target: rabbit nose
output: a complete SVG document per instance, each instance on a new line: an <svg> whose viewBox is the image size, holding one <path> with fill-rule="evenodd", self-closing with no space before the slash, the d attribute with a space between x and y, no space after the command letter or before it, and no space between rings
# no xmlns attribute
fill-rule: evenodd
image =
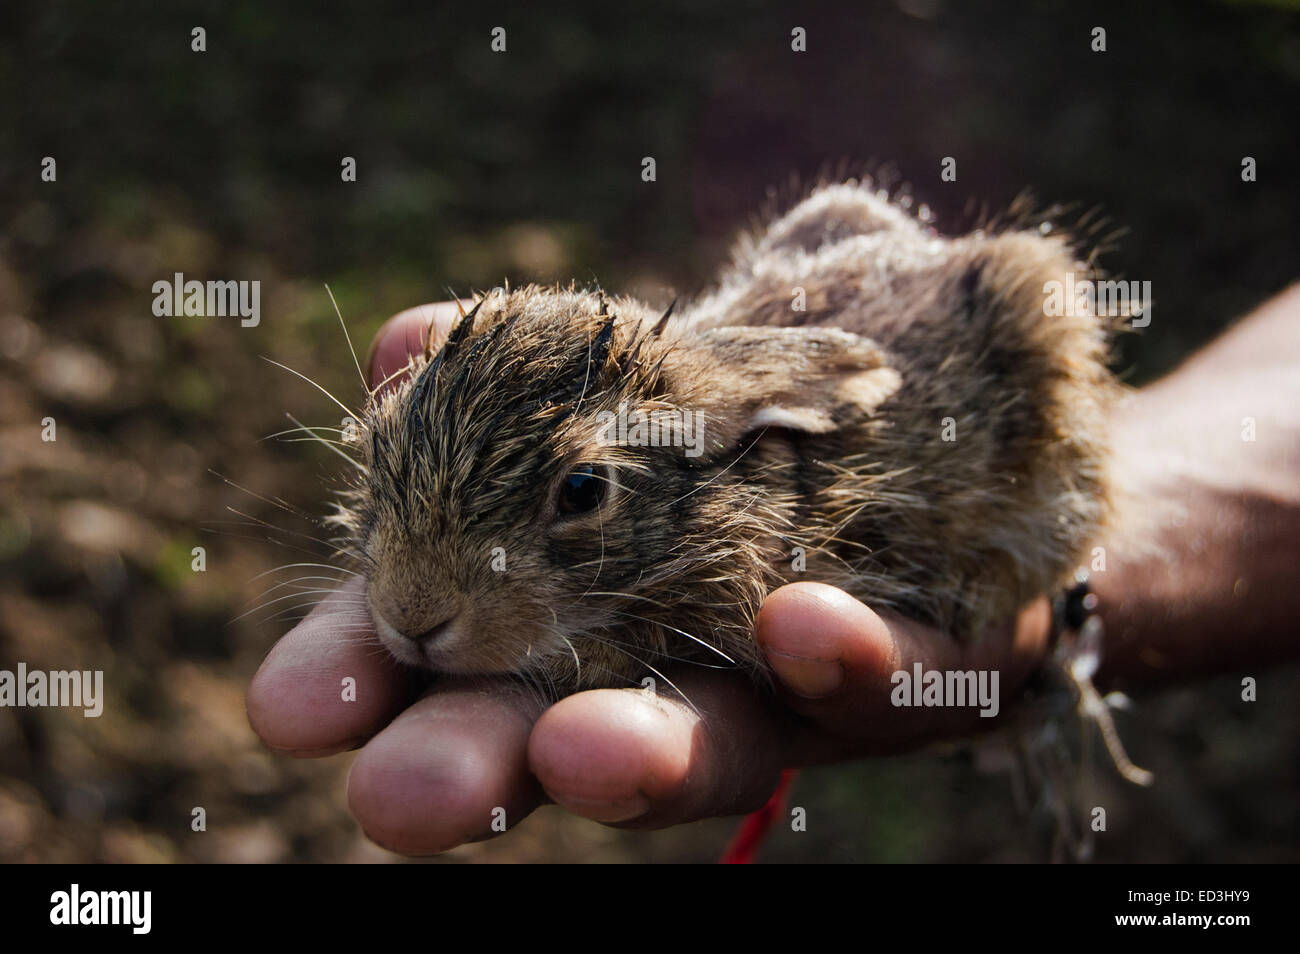
<svg viewBox="0 0 1300 954"><path fill-rule="evenodd" d="M431 645L447 634L457 617L451 616L423 632L407 635L410 639L424 646Z"/></svg>

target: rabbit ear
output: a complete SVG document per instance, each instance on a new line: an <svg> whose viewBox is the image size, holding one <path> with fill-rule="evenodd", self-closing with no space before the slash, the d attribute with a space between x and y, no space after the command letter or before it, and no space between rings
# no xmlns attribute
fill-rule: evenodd
<svg viewBox="0 0 1300 954"><path fill-rule="evenodd" d="M711 329L680 343L665 359L664 368L676 385L675 390L707 415L709 443L733 444L750 431L766 427L778 427L809 433L826 433L868 416L902 384L899 373L887 365L887 355L872 340L833 328L728 327Z"/></svg>

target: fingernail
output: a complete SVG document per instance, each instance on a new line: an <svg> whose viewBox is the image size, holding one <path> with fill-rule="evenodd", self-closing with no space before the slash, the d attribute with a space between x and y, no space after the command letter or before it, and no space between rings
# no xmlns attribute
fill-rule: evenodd
<svg viewBox="0 0 1300 954"><path fill-rule="evenodd" d="M646 814L650 808L650 803L644 796L638 795L626 799L616 800L592 799L566 795L560 796L548 791L550 798L563 808L587 818L604 823L614 823L632 820Z"/></svg>
<svg viewBox="0 0 1300 954"><path fill-rule="evenodd" d="M830 661L793 656L769 650L767 655L771 665L782 682L792 691L805 698L814 699L825 697L839 690L844 682L843 666L837 661Z"/></svg>

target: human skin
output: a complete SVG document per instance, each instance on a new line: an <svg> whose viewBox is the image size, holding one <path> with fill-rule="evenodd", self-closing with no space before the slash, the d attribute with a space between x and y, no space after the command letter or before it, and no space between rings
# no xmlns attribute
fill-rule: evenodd
<svg viewBox="0 0 1300 954"><path fill-rule="evenodd" d="M359 747L349 781L349 806L372 841L406 855L428 855L492 836L493 809L504 808L511 826L544 801L618 827L655 828L758 808L773 790L781 769L914 749L981 728L976 709L898 708L890 705L891 675L899 669L998 669L1005 709L1045 653L1050 616L1045 598L1030 605L1011 623L967 648L923 624L870 608L831 586L811 582L786 585L770 594L757 619L756 636L778 681L776 695L760 693L741 675L686 668L672 676L691 704L630 689L581 691L539 712L538 704L501 679L444 679L423 696L411 676L380 652L373 632L353 622L346 606L365 583L352 582L321 604L273 648L248 689L248 719L268 746L289 756L320 757ZM1299 285L1268 303L1166 378L1133 394L1113 419L1122 502L1115 528L1104 541L1107 569L1092 576L1107 637L1099 682L1104 688L1152 686L1222 672L1250 673L1297 656L1294 631L1300 546L1300 291ZM453 302L411 309L392 318L378 334L368 365L372 385L403 367L433 322L435 336L447 333L457 312ZM338 686L349 675L357 680L357 702L340 704ZM1255 441L1242 440L1245 418L1254 419Z"/></svg>

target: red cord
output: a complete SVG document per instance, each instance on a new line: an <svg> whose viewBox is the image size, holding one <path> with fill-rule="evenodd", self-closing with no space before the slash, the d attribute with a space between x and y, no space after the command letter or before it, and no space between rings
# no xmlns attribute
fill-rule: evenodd
<svg viewBox="0 0 1300 954"><path fill-rule="evenodd" d="M782 773L776 788L763 807L749 814L742 823L720 859L720 864L749 864L753 862L763 840L779 815L783 814L785 802L792 783L797 774L797 770L785 769Z"/></svg>

